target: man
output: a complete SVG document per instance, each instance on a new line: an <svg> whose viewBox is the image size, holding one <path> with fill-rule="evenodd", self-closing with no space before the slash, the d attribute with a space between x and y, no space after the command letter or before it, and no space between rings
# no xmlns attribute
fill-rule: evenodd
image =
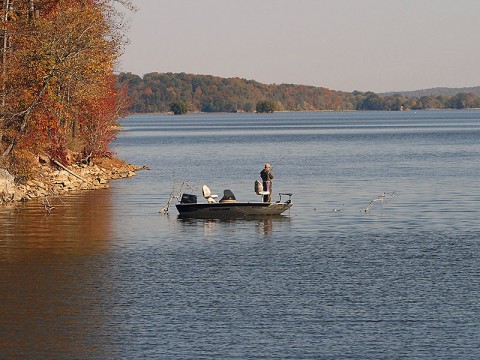
<svg viewBox="0 0 480 360"><path fill-rule="evenodd" d="M263 181L263 191L268 191L269 193L268 195L264 195L263 200L265 202L271 202L272 192L272 184L271 180L275 177L274 176L273 172L271 172L271 167L269 163L266 163L264 168L260 173L260 175Z"/></svg>

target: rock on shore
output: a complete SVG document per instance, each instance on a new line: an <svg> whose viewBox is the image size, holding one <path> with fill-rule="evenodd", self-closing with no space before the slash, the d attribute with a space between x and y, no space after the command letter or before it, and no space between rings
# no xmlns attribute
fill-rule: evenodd
<svg viewBox="0 0 480 360"><path fill-rule="evenodd" d="M136 175L136 171L144 169L124 162L117 159L101 159L94 165L70 165L65 169L53 164L51 165L39 164L40 168L36 177L28 181L24 184L16 184L13 176L3 169L0 169L0 205L5 204L26 201L31 199L53 195L60 195L72 191L89 190L100 189L109 187L108 180L132 177Z"/></svg>

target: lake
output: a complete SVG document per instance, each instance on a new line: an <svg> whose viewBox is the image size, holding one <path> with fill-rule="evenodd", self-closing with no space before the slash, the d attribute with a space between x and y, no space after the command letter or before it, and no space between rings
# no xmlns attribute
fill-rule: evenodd
<svg viewBox="0 0 480 360"><path fill-rule="evenodd" d="M386 112L162 115L135 115L122 120L122 130L113 146L118 156L135 165L151 167L131 179L112 181L110 189L83 192L49 200L55 207L49 215L39 200L0 210L1 237L0 244L0 358L132 359L137 358L193 359L247 359L389 358L474 359L480 357L480 265L480 111L408 111ZM214 220L180 219L173 204L166 215L158 213L172 194L183 190L201 196L201 186L206 184L218 195L231 188L239 201L259 201L253 186L266 161L274 165L274 200L280 192L293 192L293 207L285 216L261 219Z"/></svg>

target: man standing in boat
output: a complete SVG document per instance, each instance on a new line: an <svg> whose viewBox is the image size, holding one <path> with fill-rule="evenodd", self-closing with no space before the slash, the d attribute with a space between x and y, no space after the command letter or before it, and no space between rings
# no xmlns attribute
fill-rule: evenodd
<svg viewBox="0 0 480 360"><path fill-rule="evenodd" d="M264 195L263 200L265 202L271 202L272 194L272 181L270 180L274 179L274 175L272 171L271 172L271 167L269 163L266 163L264 168L260 173L260 175L263 181L263 191L268 191L269 193L268 195Z"/></svg>

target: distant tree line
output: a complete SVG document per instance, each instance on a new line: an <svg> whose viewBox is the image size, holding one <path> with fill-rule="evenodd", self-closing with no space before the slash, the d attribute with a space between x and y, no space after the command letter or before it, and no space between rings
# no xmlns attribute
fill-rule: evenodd
<svg viewBox="0 0 480 360"><path fill-rule="evenodd" d="M433 95L437 96L441 95L444 96L448 96L452 97L460 93L472 93L476 95L480 95L480 85L475 87L454 88L440 87L432 88L428 89L424 89L411 91L400 91L385 93L382 95L391 95L400 94L401 96L412 97L420 98L420 97Z"/></svg>
<svg viewBox="0 0 480 360"><path fill-rule="evenodd" d="M454 95L439 95L431 94L418 97L399 94L379 94L372 92L365 92L355 91L351 93L331 90L326 88L292 84L268 85L251 80L236 78L224 78L205 75L197 75L182 73L149 73L141 77L131 73L122 73L117 76L117 81L121 87L126 87L131 101L130 112L137 113L168 112L172 111L179 114L189 111L194 112L251 112L296 111L340 111L363 110L385 110L390 111L432 109L455 109L480 108L480 95L475 93L467 93L461 92Z"/></svg>

